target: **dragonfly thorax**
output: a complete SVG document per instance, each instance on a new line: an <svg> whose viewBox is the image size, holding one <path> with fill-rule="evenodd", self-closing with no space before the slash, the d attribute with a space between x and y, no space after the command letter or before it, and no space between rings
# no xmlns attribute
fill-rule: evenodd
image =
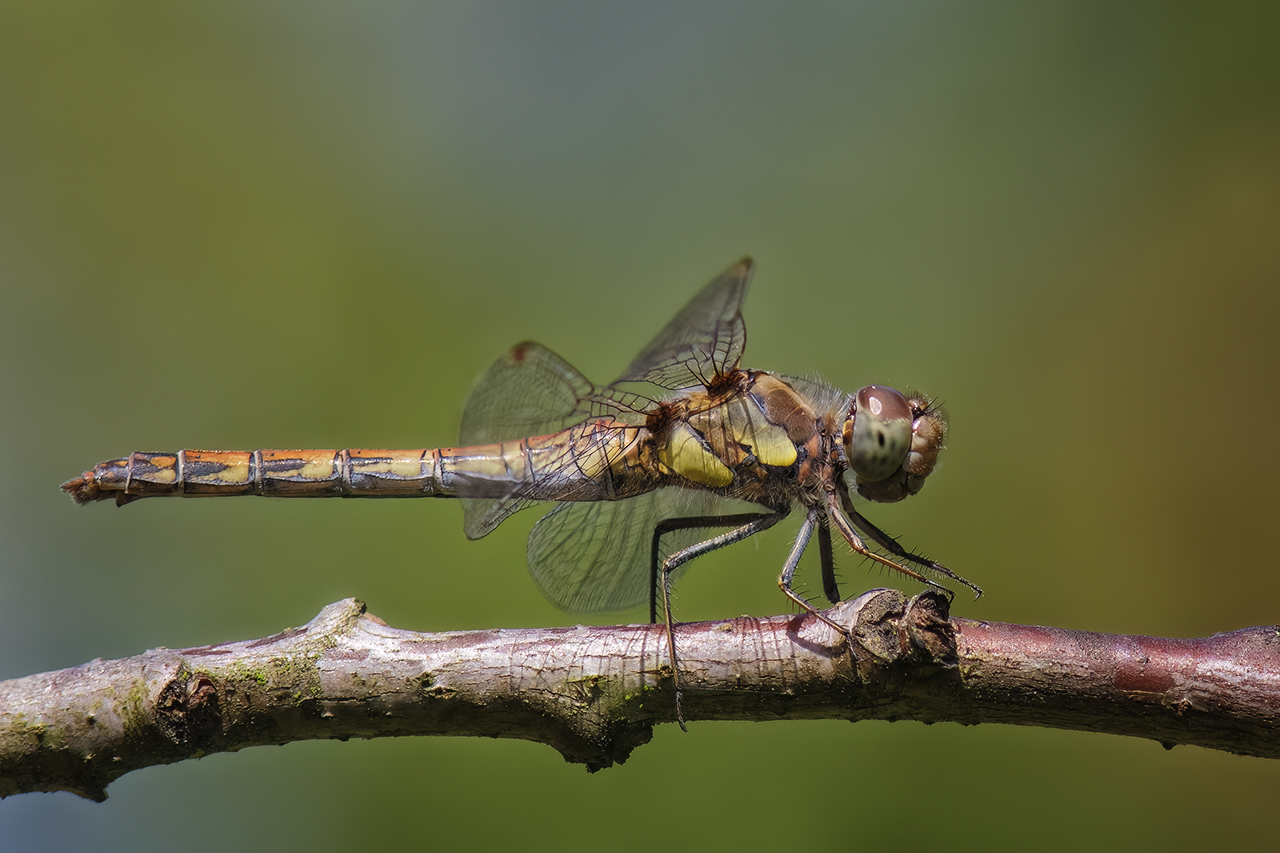
<svg viewBox="0 0 1280 853"><path fill-rule="evenodd" d="M730 377L705 391L690 391L663 402L659 416L649 418L646 426L653 436L654 457L665 472L706 488L722 489L749 500L757 500L765 493L758 491L763 484L768 492L793 490L802 465L818 448L810 447L818 433L817 417L809 404L786 382L770 373L734 370Z"/></svg>

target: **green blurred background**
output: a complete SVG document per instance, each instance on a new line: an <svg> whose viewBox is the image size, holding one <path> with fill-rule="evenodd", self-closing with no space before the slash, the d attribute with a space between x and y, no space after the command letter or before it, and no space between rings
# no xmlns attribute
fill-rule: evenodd
<svg viewBox="0 0 1280 853"><path fill-rule="evenodd" d="M161 502L75 509L56 486L95 462L137 449L450 445L470 381L508 345L532 336L605 382L705 282L745 252L760 263L747 308L749 366L820 375L847 390L871 382L921 387L943 398L954 423L943 466L921 498L871 512L874 520L987 588L983 600L957 599L958 616L1118 632L1190 637L1277 621L1275 326L1280 310L1280 7L1265 4L187 3L44 4L0 4L0 434L7 461L0 506L0 679L166 647L257 637L308 621L327 602L354 595L394 626L423 630L573 624L539 597L523 566L528 512L477 544L462 538L459 508L444 502ZM58 793L0 802L0 849L128 851L177 842L186 850L503 845L520 849L834 845L1166 849L1272 843L1280 764L1088 733L904 723L695 724L688 735L666 725L625 765L590 776L538 744L446 738L295 744L136 772L116 783L101 806ZM786 612L774 582L793 524L699 563L678 591L684 619ZM845 558L845 592L899 581ZM595 623L643 620L637 612L594 616Z"/></svg>

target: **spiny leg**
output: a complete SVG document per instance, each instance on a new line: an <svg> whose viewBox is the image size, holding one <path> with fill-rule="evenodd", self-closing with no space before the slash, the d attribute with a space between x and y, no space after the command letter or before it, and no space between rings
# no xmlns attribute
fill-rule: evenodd
<svg viewBox="0 0 1280 853"><path fill-rule="evenodd" d="M954 592L920 573L871 550L863 542L848 519L839 510L833 493L829 498L830 516L849 545L857 553L909 577L925 585L936 589L950 597L954 597ZM855 512L855 517L875 530L884 540L894 544L893 554L911 562L922 563L924 567L932 569L936 566L944 574L959 580L963 580L940 565L923 561L910 555L890 537L880 531ZM884 547L885 542L875 540Z"/></svg>
<svg viewBox="0 0 1280 853"><path fill-rule="evenodd" d="M651 593L650 622L655 624L658 591L660 587L675 695L676 719L682 730L686 730L682 713L682 695L678 676L679 668L674 636L674 623L670 601L670 580L672 572L691 559L743 540L774 525L789 513L784 509L773 513L750 513L665 519L655 527L652 543L651 566ZM660 542L663 535L681 530L732 527L726 532L675 552L663 560L661 556Z"/></svg>
<svg viewBox="0 0 1280 853"><path fill-rule="evenodd" d="M793 590L792 585L793 577L814 530L818 528L821 549L822 531L827 531L827 540L826 547L830 550L830 539L824 509L820 507L812 507L808 509L778 580L779 587L785 595L802 608L823 621L842 635L847 635L846 629L828 617ZM824 561L823 569L824 583L830 597L830 589L834 584L833 565L831 586L827 584L828 564ZM838 591L837 596L833 601L838 604ZM823 557L830 557L829 552Z"/></svg>
<svg viewBox="0 0 1280 853"><path fill-rule="evenodd" d="M885 533L855 510L847 493L841 493L841 500L843 507L853 524L883 549L899 559L952 579L968 587L975 592L975 598L981 597L983 591L980 587L955 573L940 563L911 553L901 546L897 540ZM953 596L952 591L896 563L888 562L873 554L867 552L851 542L855 550L944 592Z"/></svg>

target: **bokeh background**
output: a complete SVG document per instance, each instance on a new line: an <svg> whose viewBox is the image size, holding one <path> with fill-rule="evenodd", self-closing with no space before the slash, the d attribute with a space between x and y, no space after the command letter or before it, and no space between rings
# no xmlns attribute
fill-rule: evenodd
<svg viewBox="0 0 1280 853"><path fill-rule="evenodd" d="M749 366L820 375L849 390L872 381L924 388L943 398L954 423L944 463L921 498L870 513L882 525L986 587L986 598L956 601L959 616L1118 632L1190 637L1277 621L1277 322L1280 311L1280 7L1268 4L966 3L127 3L0 5L0 427L0 678L141 652L261 636L307 621L327 602L354 595L393 625L421 630L573 624L539 597L522 563L528 512L477 544L462 538L459 508L446 502L162 502L76 509L56 487L94 462L138 449L450 445L470 381L508 345L532 336L607 382L699 286L746 252L760 263L747 308ZM590 776L538 744L444 738L296 744L140 771L115 782L104 805L56 793L0 802L3 850L299 848L455 847L762 848L784 844L946 845L948 849L1121 847L1145 850L1272 843L1280 764L1097 734L911 723L695 724L688 735L667 725L625 765ZM684 619L786 612L774 581L791 525L691 569L678 593ZM845 558L846 592L899 581ZM640 612L588 617L596 623L643 620Z"/></svg>

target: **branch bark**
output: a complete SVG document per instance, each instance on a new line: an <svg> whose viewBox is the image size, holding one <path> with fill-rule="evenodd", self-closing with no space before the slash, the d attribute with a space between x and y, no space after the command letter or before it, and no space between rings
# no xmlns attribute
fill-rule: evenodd
<svg viewBox="0 0 1280 853"><path fill-rule="evenodd" d="M135 769L254 746L310 739L416 735L461 735L520 738L546 743L592 771L625 761L632 750L650 740L654 724L675 721L670 663L662 628L654 625L495 630L423 634L391 628L352 598L326 607L310 624L261 639L179 650L157 649L132 657L0 682L0 795L60 790L103 801L108 783ZM1105 732L1273 758L1280 756L1280 627L1266 626L1187 641L949 619L946 598L928 591L909 599L882 588L836 606L825 614L850 630L847 638L808 614L680 625L677 634L686 719L872 719L1006 723Z"/></svg>

